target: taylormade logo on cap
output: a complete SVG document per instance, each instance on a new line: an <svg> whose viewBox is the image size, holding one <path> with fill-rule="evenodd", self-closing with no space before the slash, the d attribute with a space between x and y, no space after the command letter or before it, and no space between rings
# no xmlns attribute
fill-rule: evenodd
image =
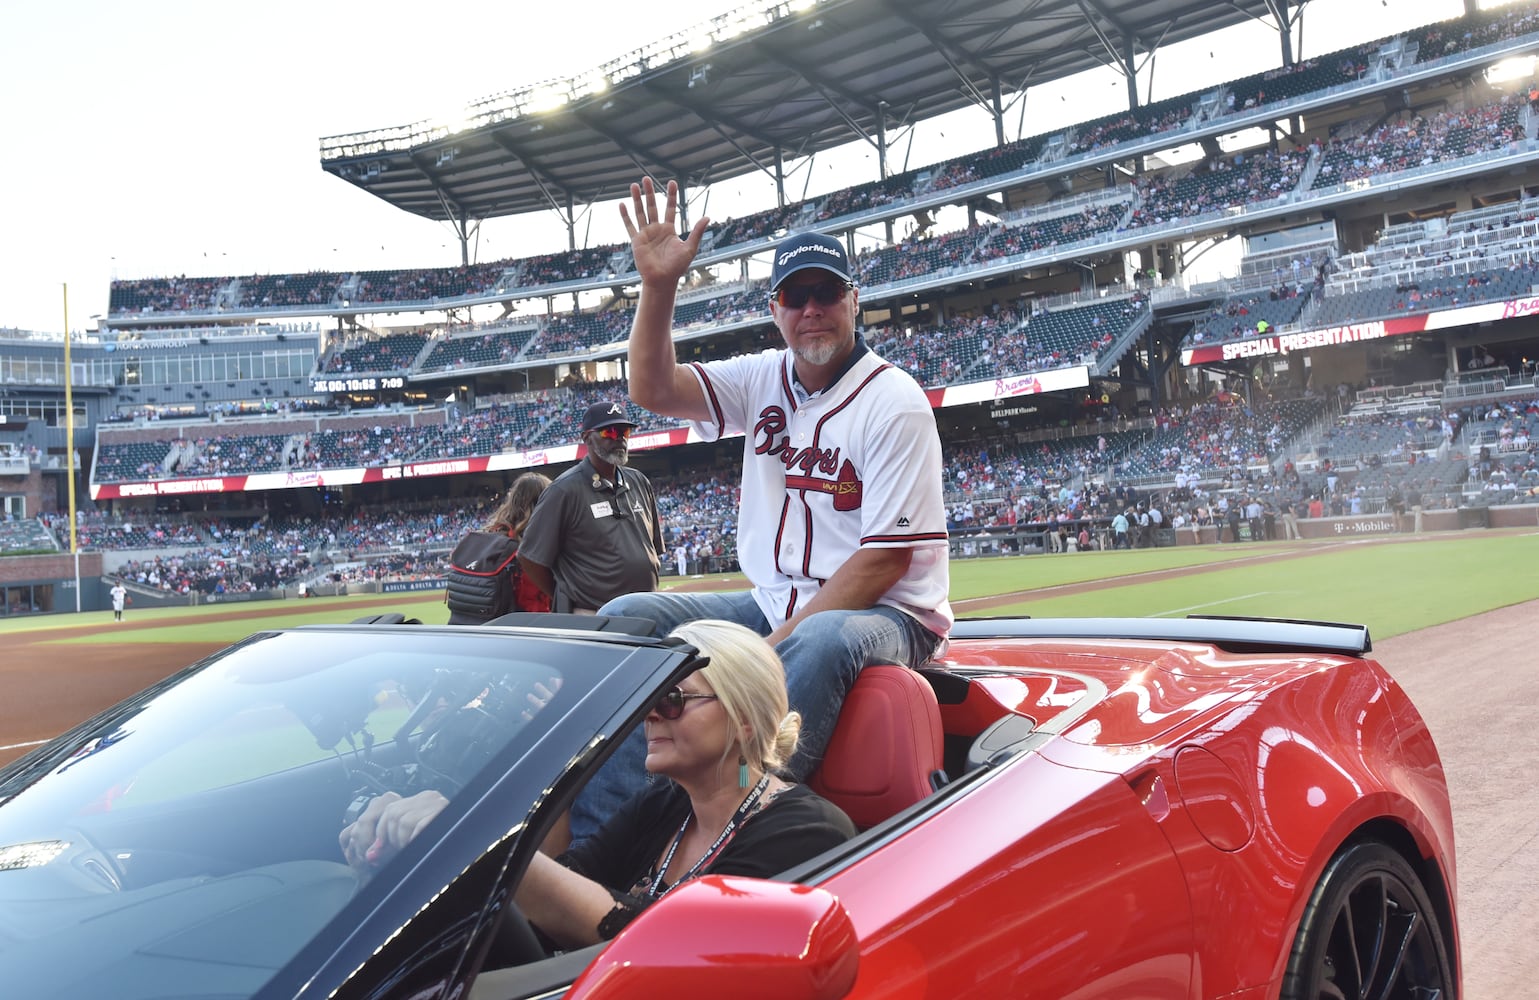
<svg viewBox="0 0 1539 1000"><path fill-rule="evenodd" d="M792 260L801 254L808 252L815 252L825 254L834 258L837 263L842 264L844 255L839 250L818 244L805 244L785 252L781 253L777 259L778 265L783 268Z"/></svg>
<svg viewBox="0 0 1539 1000"><path fill-rule="evenodd" d="M805 233L789 236L776 247L771 278L771 290L776 290L786 278L800 270L814 267L828 271L847 282L852 280L850 262L842 244L836 238L816 233Z"/></svg>

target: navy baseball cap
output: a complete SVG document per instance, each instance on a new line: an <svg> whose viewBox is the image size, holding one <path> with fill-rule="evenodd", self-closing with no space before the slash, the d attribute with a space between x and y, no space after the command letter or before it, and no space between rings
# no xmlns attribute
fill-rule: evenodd
<svg viewBox="0 0 1539 1000"><path fill-rule="evenodd" d="M582 420L581 429L582 434L604 427L619 425L635 427L636 423L628 417L626 403L615 401L595 403L588 407Z"/></svg>
<svg viewBox="0 0 1539 1000"><path fill-rule="evenodd" d="M816 233L806 233L788 236L775 249L770 288L772 294L792 274L808 268L819 268L827 271L846 282L853 282L851 265L842 243L833 237Z"/></svg>

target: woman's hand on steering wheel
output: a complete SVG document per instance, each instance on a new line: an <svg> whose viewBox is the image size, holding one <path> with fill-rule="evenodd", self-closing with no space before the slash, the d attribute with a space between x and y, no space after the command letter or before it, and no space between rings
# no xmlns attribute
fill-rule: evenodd
<svg viewBox="0 0 1539 1000"><path fill-rule="evenodd" d="M447 806L448 799L437 791L429 790L405 798L394 792L384 793L371 801L356 821L343 829L339 836L339 844L347 864L359 871L370 871L382 865L412 841L420 831Z"/></svg>

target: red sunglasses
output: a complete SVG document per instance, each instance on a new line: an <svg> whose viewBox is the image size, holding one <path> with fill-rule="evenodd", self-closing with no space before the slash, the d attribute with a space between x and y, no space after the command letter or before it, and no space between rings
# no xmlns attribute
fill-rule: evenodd
<svg viewBox="0 0 1539 1000"><path fill-rule="evenodd" d="M794 309L804 308L810 300L815 300L820 306L827 307L832 306L842 301L853 286L850 282L834 279L808 284L784 284L774 294L774 298L782 308Z"/></svg>
<svg viewBox="0 0 1539 1000"><path fill-rule="evenodd" d="M613 440L620 440L627 439L631 434L633 428L623 425L612 425L596 429L597 433L602 437Z"/></svg>

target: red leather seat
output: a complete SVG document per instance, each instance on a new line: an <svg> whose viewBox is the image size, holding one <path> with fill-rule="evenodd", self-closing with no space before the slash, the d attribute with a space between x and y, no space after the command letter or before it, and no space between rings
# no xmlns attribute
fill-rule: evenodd
<svg viewBox="0 0 1539 1000"><path fill-rule="evenodd" d="M932 791L931 774L943 768L943 731L938 703L932 687L920 674L905 667L881 665L863 669L844 702L823 760L808 782L812 789L842 808L858 828L867 829L926 797Z"/></svg>

